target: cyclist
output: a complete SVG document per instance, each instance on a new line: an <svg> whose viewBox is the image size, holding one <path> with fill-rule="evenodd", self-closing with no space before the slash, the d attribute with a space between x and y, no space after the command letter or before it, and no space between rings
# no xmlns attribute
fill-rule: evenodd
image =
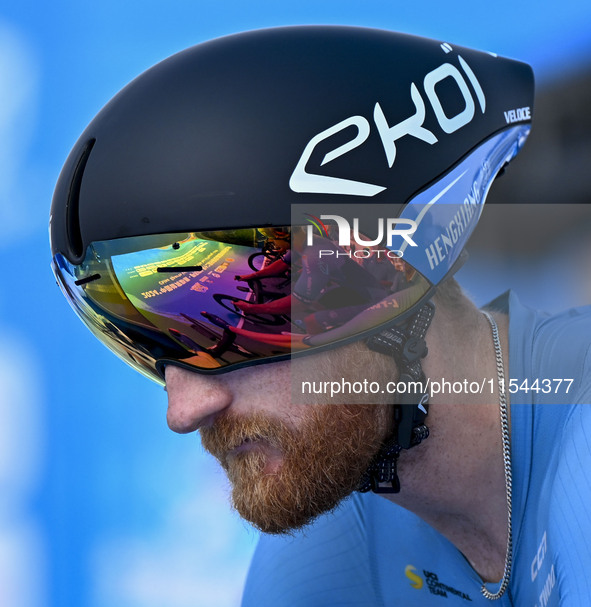
<svg viewBox="0 0 591 607"><path fill-rule="evenodd" d="M236 510L263 531L244 594L245 605L405 605L478 604L565 606L590 604L591 522L586 508L591 497L588 404L591 400L591 311L585 308L550 317L525 309L513 294L500 297L483 312L477 309L453 281L465 245L478 220L491 182L519 151L529 133L533 95L532 71L523 64L444 43L376 30L334 27L295 27L245 33L205 43L170 58L139 77L107 105L80 138L61 173L52 205L51 233L54 270L68 300L91 330L127 363L168 388L168 425L177 432L199 431L205 448L219 459L231 482ZM205 352L220 321L208 312L208 333L194 321L195 311L207 310L212 297L200 275L219 263L243 276L249 256L257 251L257 229L307 225L305 217L332 224L340 246L317 257L353 254L350 240L402 258L410 280L360 312L312 335L270 335L267 348L253 348L254 334L236 329L231 352ZM336 396L314 389L315 406L295 405L293 388L301 377L343 387ZM450 385L484 387L444 394L428 387ZM383 388L345 395L346 382ZM360 237L362 220L378 226L378 237Z"/></svg>
<svg viewBox="0 0 591 607"><path fill-rule="evenodd" d="M292 236L292 246L281 258L257 272L246 276L245 278L262 278L284 273L291 268L292 255L297 255L299 268L293 280L291 293L281 298L263 303L235 302L236 307L248 314L266 313L289 314L298 317L304 316L304 323L310 333L317 333L337 324L341 324L385 297L388 291L373 274L365 269L346 255L345 251L326 238L315 238L307 245L305 239L306 235L303 230L298 230Z"/></svg>

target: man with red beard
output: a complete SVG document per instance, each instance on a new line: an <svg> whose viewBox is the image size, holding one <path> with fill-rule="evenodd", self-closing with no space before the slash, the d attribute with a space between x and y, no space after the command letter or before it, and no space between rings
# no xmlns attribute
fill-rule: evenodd
<svg viewBox="0 0 591 607"><path fill-rule="evenodd" d="M250 32L204 43L168 59L137 78L100 112L76 144L56 184L50 229L54 272L66 298L93 334L132 367L168 389L168 425L177 432L200 432L203 444L227 471L237 512L263 531L244 594L244 605L318 606L373 605L430 607L470 603L550 607L589 605L591 556L589 407L591 400L591 309L581 309L550 317L524 308L513 294L505 294L481 312L462 292L453 278L493 180L521 149L530 130L533 83L532 69L521 63L436 41L363 28L295 27ZM248 274L269 229L289 233L293 227L304 236L321 272L325 255L356 256L364 251L403 258L408 280L352 316L342 317L336 295L322 331L308 331L297 311L272 318L242 313L240 302L270 297L268 289L237 284L233 277ZM305 304L315 309L331 287L328 278ZM312 246L317 232L336 246L318 251Z"/></svg>
<svg viewBox="0 0 591 607"><path fill-rule="evenodd" d="M591 402L591 386L588 354L585 372L573 372L589 350L589 340L579 336L591 326L591 310L573 311L550 319L523 307L514 295L498 298L485 313L474 307L452 278L442 285L434 299L437 310L426 337L429 352L422 365L433 385L466 386L496 377L493 391L471 392L466 389L431 397L429 409L429 439L399 455L400 492L377 495L357 492L364 473L396 425L394 407L380 402L370 405L329 404L305 405L291 403L294 377L354 375L356 366L370 379L399 377L395 361L358 343L309 357L246 369L215 377L200 375L172 365L166 367L169 427L178 433L200 431L203 446L221 461L232 486L232 501L239 514L269 535L263 535L254 558L244 596L244 605L357 605L394 604L427 605L443 596L483 604L509 587L513 596L531 596L530 566L531 540L542 520L543 552L553 538L552 560L536 565L536 571L545 567L555 589L557 569L565 559L579 563L587 562L581 538L577 538L577 552L571 553L555 539L581 517L577 494L590 492L588 483L567 487L568 479L582 473L589 460L589 450L574 438L588 411L582 404ZM509 395L498 390L503 377L532 378L555 372L575 376L571 394L530 394L515 391L512 398L513 463L509 448L508 410L502 403ZM555 432L574 443L577 455L571 458L546 448ZM562 510L550 500L549 487L563 487ZM542 501L535 507L525 505L534 496ZM544 353L561 350L560 360ZM532 423L539 443L532 444Z"/></svg>
<svg viewBox="0 0 591 607"><path fill-rule="evenodd" d="M232 485L232 500L238 512L263 532L278 533L302 527L318 515L331 509L358 487L362 475L390 432L392 413L389 405L358 405L344 404L290 405L291 385L291 364L310 371L310 360L292 363L286 362L254 369L254 374L244 370L219 378L205 378L201 385L194 385L199 379L177 367L171 366L165 371L169 398L168 422L171 429L183 433L199 430L203 446L220 461ZM326 363L321 355L312 359L315 365ZM363 355L364 351L350 345L348 355L355 351ZM200 388L207 386L205 391L212 399L205 400ZM390 362L383 360L380 370Z"/></svg>
<svg viewBox="0 0 591 607"><path fill-rule="evenodd" d="M358 365L369 380L397 377L395 361L369 349L363 344L354 344L305 358L246 369L215 377L202 376L172 365L166 367L166 381L169 403L167 419L171 430L183 433L199 430L204 448L217 457L231 480L233 505L244 518L266 533L290 532L303 526L333 508L359 487L364 472L392 430L394 412L391 405L378 403L369 405L333 404L301 405L291 403L293 375L352 376L352 364ZM430 438L422 445L401 454L399 473L402 491L383 495L417 513L459 547L485 580L497 581L502 577L507 543L507 508L498 392L475 395L463 391L450 402L449 395L431 399L429 414ZM430 353L422 364L430 380L471 381L497 375L496 361L489 321L460 291L452 280L435 299L437 310L426 338ZM438 356L456 326L466 337L451 344L454 357ZM501 344L506 343L507 318L499 314L497 323L501 328ZM482 482L489 490L473 494L470 489Z"/></svg>

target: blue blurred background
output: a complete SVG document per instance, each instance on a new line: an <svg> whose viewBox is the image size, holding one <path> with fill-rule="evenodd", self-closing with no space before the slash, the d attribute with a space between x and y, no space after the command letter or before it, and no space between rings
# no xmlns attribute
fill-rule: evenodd
<svg viewBox="0 0 591 607"><path fill-rule="evenodd" d="M229 509L224 477L202 452L196 436L174 436L165 426L165 393L128 369L94 340L63 301L50 272L47 230L49 204L60 168L79 134L110 97L140 72L176 51L210 38L247 29L290 24L321 23L354 24L409 32L518 58L532 64L542 88L588 66L591 53L591 4L586 0L563 0L560 4L507 0L492 2L351 0L283 2L210 0L128 1L115 0L34 2L25 0L0 8L0 251L4 279L0 291L0 605L11 607L221 607L237 605L256 536ZM511 260L512 276L507 277L507 262L482 252L487 272L463 269L462 280L480 302L512 283L521 284L525 300L555 307L589 298L588 282L563 289L560 301L543 284L547 271L565 274L565 264L549 248L542 265Z"/></svg>

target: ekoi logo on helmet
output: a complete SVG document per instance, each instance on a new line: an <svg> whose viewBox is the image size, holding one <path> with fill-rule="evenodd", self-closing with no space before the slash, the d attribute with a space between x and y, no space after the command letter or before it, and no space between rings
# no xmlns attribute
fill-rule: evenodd
<svg viewBox="0 0 591 607"><path fill-rule="evenodd" d="M482 88L473 71L464 59L458 55L459 64L464 74L453 64L446 62L425 75L423 82L423 89L437 120L444 134L451 134L471 122L476 112L476 104L466 81L466 77L474 89L480 109L483 115L486 109L486 99ZM291 189L298 193L320 193L350 195L371 197L385 190L386 187L375 184L307 172L306 166L317 146L323 141L352 126L358 130L356 136L325 155L320 165L321 167L360 146L368 139L372 127L367 117L356 115L345 119L314 136L306 146L291 176L289 183ZM426 106L424 98L416 84L411 82L410 95L416 109L414 114L390 127L379 101L374 106L373 120L380 136L389 167L393 166L397 155L396 142L404 136L411 136L432 145L439 141L434 133L423 126L426 115ZM446 114L442 102L437 93L436 85L446 79L454 80L466 106L457 113Z"/></svg>

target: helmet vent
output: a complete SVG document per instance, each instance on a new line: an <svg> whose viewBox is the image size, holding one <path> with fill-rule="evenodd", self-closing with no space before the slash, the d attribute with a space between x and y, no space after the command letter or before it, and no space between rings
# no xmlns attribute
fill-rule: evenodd
<svg viewBox="0 0 591 607"><path fill-rule="evenodd" d="M77 163L70 185L66 207L67 237L72 253L78 258L83 257L84 249L80 225L79 206L80 193L83 175L87 162L96 140L92 138L84 146Z"/></svg>

